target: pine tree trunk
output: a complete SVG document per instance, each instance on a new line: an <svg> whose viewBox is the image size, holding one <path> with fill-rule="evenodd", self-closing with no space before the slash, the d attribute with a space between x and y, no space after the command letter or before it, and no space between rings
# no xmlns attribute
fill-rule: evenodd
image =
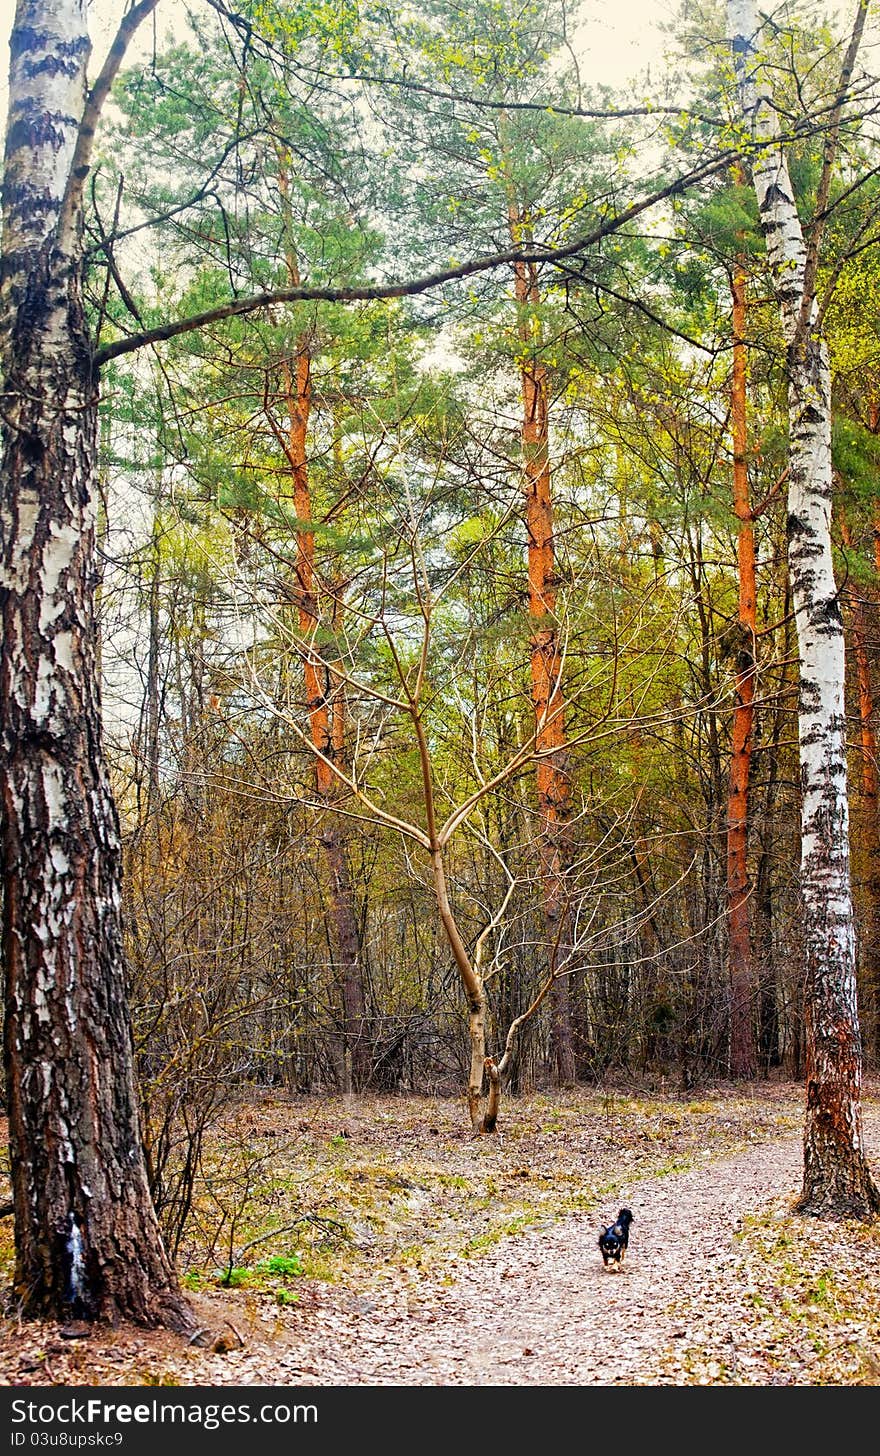
<svg viewBox="0 0 880 1456"><path fill-rule="evenodd" d="M880 1064L880 784L878 784L878 794L873 806L876 819L876 838L871 845L871 859L869 873L869 889L873 975L871 983L874 1021L873 1032L873 1050L875 1062ZM874 502L873 538L875 571L880 579L880 502ZM880 407L872 405L869 414L869 426L873 433L880 433ZM875 619L879 609L875 606ZM876 779L876 760L875 756L875 775Z"/></svg>
<svg viewBox="0 0 880 1456"><path fill-rule="evenodd" d="M5 1048L16 1247L15 1291L27 1316L129 1318L147 1325L187 1326L191 1319L163 1245L148 1191L136 1103L121 920L119 827L103 758L96 660L96 383L81 297L81 218L65 216L62 200L84 107L88 36L81 0L20 0L12 38L2 265L2 353L5 423L0 511L0 702L0 793L2 797L3 952L6 972Z"/></svg>
<svg viewBox="0 0 880 1456"><path fill-rule="evenodd" d="M160 801L159 746L161 696L159 678L161 629L160 624L160 545L158 514L153 523L149 563L150 579L148 606L148 651L143 754L146 760L147 798L141 820L148 818L156 809Z"/></svg>
<svg viewBox="0 0 880 1456"><path fill-rule="evenodd" d="M880 1040L880 789L877 766L877 744L873 715L874 695L868 648L869 627L865 602L857 588L849 593L852 647L856 665L861 773L861 843L864 872L864 933L861 940L863 982L871 1009L875 1048ZM853 541L846 517L840 513L841 538L847 548L852 549Z"/></svg>
<svg viewBox="0 0 880 1456"><path fill-rule="evenodd" d="M799 740L801 780L801 889L804 915L806 1070L803 1212L868 1217L880 1208L880 1194L873 1182L863 1147L861 1101L862 1054L857 1005L854 931L849 863L843 624L833 569L830 528L832 487L830 371L826 343L817 332L807 285L809 259L785 156L776 139L776 117L754 47L758 27L753 0L727 0L744 117L759 147L752 160L752 176L787 352L790 471L788 505L788 560L800 659Z"/></svg>
<svg viewBox="0 0 880 1456"><path fill-rule="evenodd" d="M755 1077L754 982L750 932L748 856L749 785L753 740L756 623L756 584L754 529L751 515L747 467L746 281L742 260L737 260L732 281L733 329L733 373L731 399L733 446L733 505L739 524L737 547L739 594L736 663L736 699L733 718L727 838L728 942L730 989L730 1069L732 1078L747 1079Z"/></svg>
<svg viewBox="0 0 880 1456"><path fill-rule="evenodd" d="M549 384L546 366L533 355L535 342L527 312L539 303L536 271L532 264L515 264L515 297L520 310L520 336L525 353L520 368L523 409L522 440L526 481L526 513L529 609L532 625L530 655L531 693L537 724L536 738L540 868L551 969L556 973L550 995L551 1053L554 1079L562 1085L574 1082L576 1073L573 1041L568 968L572 952L567 879L571 860L570 835L572 797L564 714L565 708L556 606L556 567L549 448ZM512 211L510 232L514 241L520 241L521 227Z"/></svg>
<svg viewBox="0 0 880 1456"><path fill-rule="evenodd" d="M777 862L777 851L775 827L777 794L779 789L779 762L783 723L788 718L784 703L785 682L778 689L777 702L773 711L771 731L764 741L762 759L763 799L754 816L760 830L755 877L755 905L754 920L760 972L758 979L759 1021L758 1043L760 1063L764 1074L781 1061L779 1008L774 929L774 868ZM790 658L790 623L786 620L780 658L786 664ZM788 618L788 596L786 592L783 616Z"/></svg>
<svg viewBox="0 0 880 1456"><path fill-rule="evenodd" d="M311 402L311 342L303 337L299 342L294 371L285 363L282 372L290 423L286 448L293 482L293 503L297 519L296 546L297 602L299 629L304 644L303 659L306 700L311 742L316 751L315 772L318 798L327 806L327 816L320 836L329 872L333 927L340 967L343 1016L341 1070L343 1091L360 1090L368 1084L371 1068L359 927L345 839L331 807L338 786L332 764L344 765L344 701L341 682L313 642L319 623L318 585L316 575L314 531L304 524L313 521L308 466L307 441ZM288 269L298 278L293 262L288 258Z"/></svg>

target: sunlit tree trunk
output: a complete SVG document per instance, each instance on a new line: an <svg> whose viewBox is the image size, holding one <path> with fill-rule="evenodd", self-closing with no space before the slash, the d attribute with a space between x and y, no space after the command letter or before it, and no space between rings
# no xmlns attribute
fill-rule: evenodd
<svg viewBox="0 0 880 1456"><path fill-rule="evenodd" d="M880 894L880 787L878 783L877 742L874 726L874 695L868 647L869 627L866 604L858 586L849 592L851 638L856 670L860 746L861 834L866 902L864 906L864 933L862 937L862 971L873 1014L875 1045L880 1034ZM846 518L841 511L839 517L842 542L847 549L853 549L853 538Z"/></svg>
<svg viewBox="0 0 880 1456"><path fill-rule="evenodd" d="M294 510L297 518L296 545L297 604L299 629L304 646L303 657L307 711L314 752L317 796L329 808L338 784L331 765L345 766L345 697L342 677L334 672L316 641L324 605L316 571L314 530L308 528L313 519L308 460L308 431L312 400L311 364L313 340L306 331L298 339L295 357L282 363L282 382L288 410L289 432L285 447L292 476ZM328 869L333 925L340 970L342 1001L341 1074L344 1092L366 1087L371 1070L362 957L357 912L345 838L340 817L329 810L323 818L320 837ZM290 284L296 288L301 282L290 199L289 157L279 145L277 149L279 195L285 227L285 261ZM330 616L335 617L339 600L331 605Z"/></svg>
<svg viewBox="0 0 880 1456"><path fill-rule="evenodd" d="M747 410L746 277L743 259L736 260L732 281L733 361L731 399L733 450L733 504L738 523L737 550L739 596L738 605L738 631L735 656L736 696L733 718L727 835L728 945L730 988L730 1072L734 1078L750 1078L755 1076L754 983L750 930L748 856L749 787L753 741L756 625L756 581L754 529L750 506L747 464Z"/></svg>
<svg viewBox="0 0 880 1456"><path fill-rule="evenodd" d="M572 794L565 726L565 707L556 605L556 563L549 449L549 401L547 368L538 356L537 310L539 299L536 269L531 263L514 264L521 347L520 376L523 406L522 439L526 486L527 555L531 630L530 663L532 705L536 716L537 791L540 834L540 860L545 922L550 951L550 970L556 973L550 995L552 1060L555 1078L562 1084L576 1079L568 969L571 958L571 934L567 876L570 867ZM522 222L511 208L510 232L514 245L522 241Z"/></svg>
<svg viewBox="0 0 880 1456"><path fill-rule="evenodd" d="M160 547L161 533L158 509L154 514L150 538L148 562L149 578L147 604L147 658L143 700L137 745L139 757L137 786L138 806L138 818L137 837L141 835L147 822L155 812L160 801L160 732L161 710L160 662L161 648L160 593L161 558Z"/></svg>
<svg viewBox="0 0 880 1456"><path fill-rule="evenodd" d="M876 833L871 843L869 872L870 926L869 930L872 962L871 983L872 987L874 1020L873 1035L873 1049L875 1058L880 1062L880 786L877 782L876 742L873 760L876 792L873 804ZM874 501L873 542L875 571L880 579L880 501ZM868 412L868 426L873 434L880 434L880 405L871 402Z"/></svg>
<svg viewBox="0 0 880 1456"><path fill-rule="evenodd" d="M787 352L789 431L788 557L800 659L799 739L801 779L801 886L804 916L806 1055L803 1212L870 1217L880 1204L864 1152L861 1103L862 1053L857 1004L854 931L849 861L843 622L833 568L830 527L832 486L830 370L826 343L817 328L814 304L817 233L806 247L785 155L777 140L776 116L755 48L758 25L753 0L728 0L728 14L744 118L758 147L752 157L752 176ZM844 67L841 95L845 92L852 45ZM854 42L866 6L860 4Z"/></svg>
<svg viewBox="0 0 880 1456"><path fill-rule="evenodd" d="M2 939L6 981L5 1051L16 1250L14 1289L26 1315L102 1317L184 1326L191 1320L163 1246L148 1190L137 1111L121 920L119 827L103 756L96 651L96 381L82 299L82 183L87 170L86 67L90 50L84 0L19 0L11 43L9 124L6 137L0 315L4 432L0 526L0 793L2 797ZM131 27L153 7L147 3L131 13Z"/></svg>
<svg viewBox="0 0 880 1456"><path fill-rule="evenodd" d="M343 1009L342 1057L343 1090L361 1089L369 1082L370 1060L357 914L347 852L339 816L330 810L338 782L331 764L345 765L344 697L341 683L314 640L320 624L319 586L316 575L314 531L307 526L312 520L307 448L312 393L310 342L301 338L294 361L282 364L282 378L289 419L287 450L292 480L294 510L297 518L296 545L296 598L310 736L314 750L317 797L329 807L321 826L320 838L328 869L334 932L340 965Z"/></svg>

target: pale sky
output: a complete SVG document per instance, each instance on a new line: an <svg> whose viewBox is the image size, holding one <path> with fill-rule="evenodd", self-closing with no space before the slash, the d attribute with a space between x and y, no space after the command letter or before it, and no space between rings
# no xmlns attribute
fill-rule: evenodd
<svg viewBox="0 0 880 1456"><path fill-rule="evenodd" d="M660 57L663 41L657 26L673 18L678 7L677 0L590 0L584 8L589 18L582 31L582 61L584 82L599 81L614 85L622 84ZM98 63L126 6L126 0L90 0L93 43L93 64ZM4 119L8 66L8 42L13 20L15 0L0 0L0 105ZM157 25L174 25L174 18L183 14L181 0L158 0ZM141 29L141 45L151 44L152 29L149 20Z"/></svg>
<svg viewBox="0 0 880 1456"><path fill-rule="evenodd" d="M654 82L660 79L663 53L669 40L660 27L674 20L679 8L679 0L584 0L583 11L586 18L573 36L584 83L606 83L617 88L642 77L650 65ZM128 0L89 0L93 46L93 69L99 66ZM8 44L16 0L0 0L0 125L5 130L6 99L8 76ZM184 10L183 0L159 0L155 21L160 35L178 21L178 30L182 35ZM855 11L856 0L815 0L815 8L826 17L842 15L848 28ZM148 20L142 27L131 48L131 56L152 45L152 22ZM865 64L872 49L876 58L877 34L870 34L870 24L860 53ZM771 14L783 4L765 0L758 8Z"/></svg>

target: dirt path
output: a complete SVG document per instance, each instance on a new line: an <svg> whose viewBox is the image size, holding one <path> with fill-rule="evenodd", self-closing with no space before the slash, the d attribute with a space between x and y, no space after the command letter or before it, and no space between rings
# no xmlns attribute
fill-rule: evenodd
<svg viewBox="0 0 880 1456"><path fill-rule="evenodd" d="M434 1265L418 1277L378 1255L362 1283L308 1281L300 1303L280 1309L269 1294L215 1289L193 1297L197 1312L211 1330L234 1330L242 1345L222 1353L184 1343L168 1333L97 1327L88 1339L67 1342L60 1327L4 1321L0 1336L0 1384L247 1386L445 1385L880 1384L880 1227L800 1219L791 1212L802 1174L801 1135L786 1129L764 1141L720 1157L694 1143L689 1170L649 1176L633 1167L598 1207L534 1224L472 1257ZM626 1203L636 1214L624 1271L605 1270L597 1247L598 1227ZM880 1179L880 1104L864 1107L866 1143Z"/></svg>
<svg viewBox="0 0 880 1456"><path fill-rule="evenodd" d="M674 1310L675 1302L708 1278L723 1298L724 1267L733 1259L733 1238L744 1214L797 1191L802 1155L800 1138L786 1138L690 1172L621 1186L619 1199L636 1213L624 1271L605 1270L596 1243L598 1221L577 1214L549 1228L533 1229L506 1242L496 1254L462 1266L457 1282L445 1290L427 1289L417 1302L400 1297L355 1301L331 1312L332 1343L327 1342L326 1308L313 1333L323 1332L322 1345L308 1349L311 1319L300 1325L297 1355L273 1362L286 1382L313 1384L452 1385L659 1384L661 1353L677 1338L694 1338Z"/></svg>

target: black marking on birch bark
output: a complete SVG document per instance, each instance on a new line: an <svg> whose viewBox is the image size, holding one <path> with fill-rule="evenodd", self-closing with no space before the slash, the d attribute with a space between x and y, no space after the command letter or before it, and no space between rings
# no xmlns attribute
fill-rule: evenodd
<svg viewBox="0 0 880 1456"><path fill-rule="evenodd" d="M823 379L823 364L820 345L813 339L805 343L790 343L786 352L787 368L790 375L789 387L791 399L799 400L810 394L826 400L827 396L827 386Z"/></svg>
<svg viewBox="0 0 880 1456"><path fill-rule="evenodd" d="M64 40L46 31L25 24L13 27L9 42L10 58L13 62L27 52L47 49L51 47L52 54L59 57L81 57L90 50L90 42L87 35L81 35L69 40Z"/></svg>
<svg viewBox="0 0 880 1456"><path fill-rule="evenodd" d="M808 728L804 727L800 736L801 747L812 747L816 746L823 747L828 741L828 736L823 723L814 723ZM818 704L810 697L805 707L803 696L802 695L800 701L802 717L814 715L818 712Z"/></svg>
<svg viewBox="0 0 880 1456"><path fill-rule="evenodd" d="M762 213L774 205L781 202L788 207L793 206L793 200L777 182L771 182L764 193L760 208Z"/></svg>
<svg viewBox="0 0 880 1456"><path fill-rule="evenodd" d="M821 691L818 683L802 677L800 688L800 695L801 711L807 714L817 712L821 704Z"/></svg>
<svg viewBox="0 0 880 1456"><path fill-rule="evenodd" d="M39 188L18 185L10 181L8 175L2 191L4 213L12 224L20 218L25 219L30 230L36 231L42 220L59 212L58 198L46 188ZM8 251L0 267L0 276L4 279L20 275L26 268L25 262L32 250L28 248Z"/></svg>
<svg viewBox="0 0 880 1456"><path fill-rule="evenodd" d="M10 763L21 761L31 762L34 751L44 753L47 757L59 761L69 761L74 758L78 742L77 735L67 726L54 730L41 726L36 726L28 721L20 729L10 724L4 736L4 750Z"/></svg>
<svg viewBox="0 0 880 1456"><path fill-rule="evenodd" d="M47 145L51 146L57 151L62 147L78 124L77 119L63 113L46 112L38 117L28 114L11 122L7 135L6 146L7 165L16 152L22 149L37 149Z"/></svg>
<svg viewBox="0 0 880 1456"><path fill-rule="evenodd" d="M829 715L828 724L829 733L838 735L842 746L845 738L846 728L846 721L843 715L833 713ZM843 751L841 748L841 763L845 762L843 755Z"/></svg>
<svg viewBox="0 0 880 1456"><path fill-rule="evenodd" d="M52 53L44 56L38 61L23 61L21 69L24 75L31 80L40 75L64 75L68 77L74 77L81 68L81 62L75 57L65 59L57 53Z"/></svg>
<svg viewBox="0 0 880 1456"><path fill-rule="evenodd" d="M835 596L823 602L814 603L810 612L810 621L817 631L824 635L838 636L842 630L843 624L842 614L838 598Z"/></svg>
<svg viewBox="0 0 880 1456"><path fill-rule="evenodd" d="M800 537L809 538L812 534L810 524L794 513L792 512L787 515L787 535L789 542L796 542Z"/></svg>
<svg viewBox="0 0 880 1456"><path fill-rule="evenodd" d="M10 62L13 62L26 52L46 49L50 45L55 49L58 39L43 30L38 30L34 27L24 24L19 26L14 26L9 39Z"/></svg>
<svg viewBox="0 0 880 1456"><path fill-rule="evenodd" d="M825 417L824 412L811 403L807 403L803 408L799 417L798 424L813 426L822 423ZM812 430L804 432L804 438L809 438L812 434Z"/></svg>
<svg viewBox="0 0 880 1456"><path fill-rule="evenodd" d="M807 450L814 438L814 432L808 428L800 431L792 430L791 435L792 443ZM821 486L816 482L810 485L810 492L816 499L823 500L827 498L830 488L830 483L825 483Z"/></svg>
<svg viewBox="0 0 880 1456"><path fill-rule="evenodd" d="M798 542L798 550L790 549L789 556L790 563L798 568L798 592L796 600L797 610L809 613L811 604L818 596L818 589L825 587L825 577L811 568L811 563L818 561L822 554L821 550L817 550L812 542Z"/></svg>

